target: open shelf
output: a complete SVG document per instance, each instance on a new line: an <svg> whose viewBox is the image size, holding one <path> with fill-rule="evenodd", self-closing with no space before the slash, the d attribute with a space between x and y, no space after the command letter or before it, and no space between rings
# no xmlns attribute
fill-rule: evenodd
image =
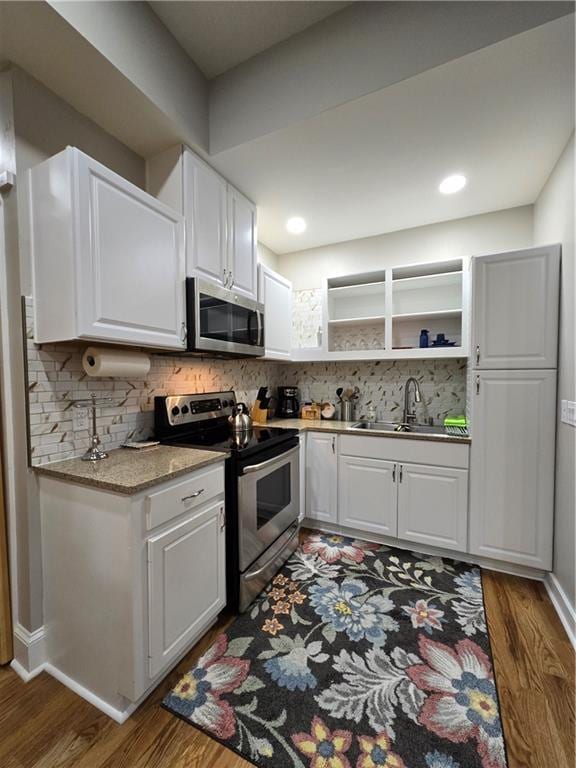
<svg viewBox="0 0 576 768"><path fill-rule="evenodd" d="M382 322L385 322L386 318L385 315L376 315L372 316L368 316L345 318L332 319L328 320L328 324L334 326L359 326Z"/></svg>
<svg viewBox="0 0 576 768"><path fill-rule="evenodd" d="M452 318L460 316L462 313L462 308L456 309L431 311L408 313L396 314L392 316L392 320L399 320L422 319L429 318L434 320Z"/></svg>

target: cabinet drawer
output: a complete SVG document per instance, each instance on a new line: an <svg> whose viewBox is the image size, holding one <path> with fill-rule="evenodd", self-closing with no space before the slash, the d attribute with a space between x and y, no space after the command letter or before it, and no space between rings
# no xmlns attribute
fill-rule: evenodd
<svg viewBox="0 0 576 768"><path fill-rule="evenodd" d="M150 530L170 520L224 492L224 467L219 465L195 472L184 480L160 491L148 495L146 499L146 529Z"/></svg>
<svg viewBox="0 0 576 768"><path fill-rule="evenodd" d="M437 466L467 469L469 465L469 445L462 443L446 443L437 441L379 437L369 437L346 435L340 435L340 455L409 463L426 464Z"/></svg>

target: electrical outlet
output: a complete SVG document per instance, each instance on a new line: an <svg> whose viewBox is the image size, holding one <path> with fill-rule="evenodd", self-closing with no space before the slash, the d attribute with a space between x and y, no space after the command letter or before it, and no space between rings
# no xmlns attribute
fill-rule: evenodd
<svg viewBox="0 0 576 768"><path fill-rule="evenodd" d="M572 426L576 426L576 402L565 400L561 400L561 421L567 424Z"/></svg>
<svg viewBox="0 0 576 768"><path fill-rule="evenodd" d="M87 408L74 408L73 413L73 431L81 431L88 430L89 426L89 414Z"/></svg>

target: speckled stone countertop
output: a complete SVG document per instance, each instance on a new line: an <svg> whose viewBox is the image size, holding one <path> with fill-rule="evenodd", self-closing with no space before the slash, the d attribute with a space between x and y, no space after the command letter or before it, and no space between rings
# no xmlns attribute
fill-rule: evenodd
<svg viewBox="0 0 576 768"><path fill-rule="evenodd" d="M331 433L357 435L378 438L386 437L430 441L471 444L471 437L451 435L446 433L425 433L361 430L352 430L351 427L359 422L349 422L334 420L281 419L276 418L269 421L270 425L283 428L294 428L300 431L323 431Z"/></svg>
<svg viewBox="0 0 576 768"><path fill-rule="evenodd" d="M35 470L38 474L53 477L61 480L90 486L127 495L131 495L199 468L223 460L227 457L227 453L166 446L156 446L140 450L126 449L121 448L110 451L108 458L97 462L85 462L78 458L36 466Z"/></svg>

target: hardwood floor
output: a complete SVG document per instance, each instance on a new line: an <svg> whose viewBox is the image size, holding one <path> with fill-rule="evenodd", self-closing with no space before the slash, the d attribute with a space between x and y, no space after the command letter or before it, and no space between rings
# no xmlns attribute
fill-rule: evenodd
<svg viewBox="0 0 576 768"><path fill-rule="evenodd" d="M5 768L189 768L248 768L249 764L195 729L159 708L160 700L230 620L225 618L189 654L124 725L119 726L45 673L25 685L10 668L0 668L0 767ZM510 576L485 572L483 578L487 611L509 759L509 768L574 768L574 653L542 584Z"/></svg>

